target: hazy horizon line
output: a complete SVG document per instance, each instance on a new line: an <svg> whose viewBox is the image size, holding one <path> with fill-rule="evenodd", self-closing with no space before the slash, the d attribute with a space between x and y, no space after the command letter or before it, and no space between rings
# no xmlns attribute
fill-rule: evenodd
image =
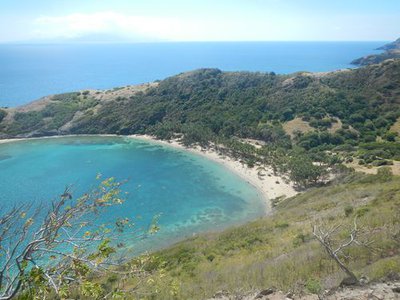
<svg viewBox="0 0 400 300"><path fill-rule="evenodd" d="M196 43L273 43L280 42L285 43L298 42L311 43L315 43L322 42L320 43L338 42L336 43L345 42L352 42L356 43L361 42L391 42L391 40L247 40L224 40L218 41L210 40L206 40L202 41L200 40L198 41L90 41L86 42L82 41L50 41L46 42L24 41L0 42L0 45L43 45L82 44L166 44L179 43L183 44Z"/></svg>

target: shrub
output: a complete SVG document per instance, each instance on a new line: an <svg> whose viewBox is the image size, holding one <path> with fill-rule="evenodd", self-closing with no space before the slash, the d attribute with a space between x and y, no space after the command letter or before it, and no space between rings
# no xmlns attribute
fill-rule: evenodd
<svg viewBox="0 0 400 300"><path fill-rule="evenodd" d="M382 128L386 126L387 126L388 122L384 118L380 117L376 119L374 123L376 125L374 126L378 128Z"/></svg>
<svg viewBox="0 0 400 300"><path fill-rule="evenodd" d="M210 254L207 256L207 260L211 262L215 259L215 255L214 254Z"/></svg>
<svg viewBox="0 0 400 300"><path fill-rule="evenodd" d="M387 141L391 142L395 142L396 140L396 136L397 138L398 134L397 132L388 132L384 137Z"/></svg>
<svg viewBox="0 0 400 300"><path fill-rule="evenodd" d="M288 166L290 171L290 179L300 186L305 187L309 186L309 185L317 183L325 174L325 170L323 167L313 164L312 160L306 156L298 155L290 159Z"/></svg>
<svg viewBox="0 0 400 300"><path fill-rule="evenodd" d="M366 206L359 208L356 213L358 217L362 217L363 216L368 212L370 211L370 208Z"/></svg>
<svg viewBox="0 0 400 300"><path fill-rule="evenodd" d="M283 229L289 227L289 224L286 222L280 222L275 224L275 228L278 228Z"/></svg>
<svg viewBox="0 0 400 300"><path fill-rule="evenodd" d="M393 162L388 160L382 159L384 160L376 160L372 162L373 167L374 166L378 166L393 165Z"/></svg>
<svg viewBox="0 0 400 300"><path fill-rule="evenodd" d="M353 213L354 209L351 205L349 205L344 208L345 216L348 217Z"/></svg>
<svg viewBox="0 0 400 300"><path fill-rule="evenodd" d="M356 150L354 149L356 148L352 145L347 143L346 144L340 145L335 147L335 150L338 151L344 151L348 152Z"/></svg>
<svg viewBox="0 0 400 300"><path fill-rule="evenodd" d="M311 278L309 279L308 279L306 284L306 288L310 293L317 294L321 292L322 288L320 282L318 280Z"/></svg>
<svg viewBox="0 0 400 300"><path fill-rule="evenodd" d="M379 168L376 175L379 181L384 182L389 181L393 178L393 174L391 168L389 167L383 167Z"/></svg>
<svg viewBox="0 0 400 300"><path fill-rule="evenodd" d="M294 247L298 247L303 244L310 240L311 238L309 234L305 234L301 233L297 235L293 241L293 245Z"/></svg>
<svg viewBox="0 0 400 300"><path fill-rule="evenodd" d="M324 118L319 120L315 119L312 119L309 124L313 127L315 128L322 129L326 129L331 127L332 125L332 120L329 118Z"/></svg>
<svg viewBox="0 0 400 300"><path fill-rule="evenodd" d="M365 135L364 135L362 139L363 141L368 143L370 142L374 142L376 140L376 136L370 133Z"/></svg>

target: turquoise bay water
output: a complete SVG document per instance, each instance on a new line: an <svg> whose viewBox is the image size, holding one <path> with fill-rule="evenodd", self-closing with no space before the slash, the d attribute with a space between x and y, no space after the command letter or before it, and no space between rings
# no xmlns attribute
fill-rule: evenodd
<svg viewBox="0 0 400 300"><path fill-rule="evenodd" d="M148 82L198 68L219 68L225 71L254 71L284 73L300 71L328 71L353 67L350 63L353 59L370 54L376 53L375 49L386 42L210 42L208 43L168 43L120 44L64 45L60 44L48 45L0 45L0 106L17 106L50 94L67 92L85 89L106 89L118 86Z"/></svg>
<svg viewBox="0 0 400 300"><path fill-rule="evenodd" d="M105 177L113 176L120 180L128 179L122 190L128 193L126 202L122 206L106 211L101 220L107 222L122 217L134 218L138 227L145 227L155 215L162 214L160 219L161 231L150 239L138 242L130 236L125 236L125 243L136 250L155 249L200 232L221 229L234 224L239 224L258 217L265 213L264 202L257 190L235 174L231 173L223 166L195 154L150 142L119 137L67 137L63 138L41 139L0 144L0 205L7 208L17 203L47 203L62 193L66 185L73 184L74 195L78 196L98 184L95 178L98 172Z"/></svg>

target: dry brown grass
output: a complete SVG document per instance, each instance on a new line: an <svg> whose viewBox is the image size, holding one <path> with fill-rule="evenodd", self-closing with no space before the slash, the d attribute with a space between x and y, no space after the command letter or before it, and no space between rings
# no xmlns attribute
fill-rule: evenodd
<svg viewBox="0 0 400 300"><path fill-rule="evenodd" d="M292 139L294 137L294 133L297 131L304 133L310 132L314 130L316 130L310 126L308 122L304 121L300 118L296 118L283 124L283 128L287 134L291 136Z"/></svg>
<svg viewBox="0 0 400 300"><path fill-rule="evenodd" d="M46 106L52 102L52 96L47 96L31 102L27 104L21 106L10 108L5 109L7 113L7 114L3 121L5 123L11 123L14 119L14 115L17 113L25 113L33 111L38 111L43 110Z"/></svg>
<svg viewBox="0 0 400 300"><path fill-rule="evenodd" d="M127 98L139 92L144 92L150 88L155 87L159 84L156 82L151 82L153 83L148 83L136 85L131 85L123 87L111 89L109 90L96 90L90 91L89 95L95 98L96 99L103 101L110 101L114 100L118 97L125 98Z"/></svg>
<svg viewBox="0 0 400 300"><path fill-rule="evenodd" d="M394 175L400 175L400 161L393 161L393 165L389 166L385 166L377 167L369 165L368 166L364 165L359 165L358 163L358 159L354 159L354 161L350 163L346 163L345 165L354 169L355 171L360 172L367 174L377 174L378 169L384 167L389 167Z"/></svg>
<svg viewBox="0 0 400 300"><path fill-rule="evenodd" d="M241 142L249 144L253 146L257 149L263 148L261 147L267 144L267 143L263 141L254 139L246 138L242 138L238 140L241 141Z"/></svg>
<svg viewBox="0 0 400 300"><path fill-rule="evenodd" d="M390 131L398 133L400 136L400 118L398 118L396 122L391 126Z"/></svg>

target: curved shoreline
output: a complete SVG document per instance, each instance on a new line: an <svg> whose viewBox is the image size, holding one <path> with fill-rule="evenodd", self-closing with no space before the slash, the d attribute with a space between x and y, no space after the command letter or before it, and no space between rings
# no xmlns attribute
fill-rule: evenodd
<svg viewBox="0 0 400 300"><path fill-rule="evenodd" d="M199 147L186 147L174 140L168 141L160 140L148 135L134 135L124 136L112 134L97 134L89 135L68 135L27 138L5 139L0 140L0 144L20 141L45 139L69 137L88 137L92 136L107 137L118 137L135 139L152 142L197 154L222 165L232 172L236 174L259 191L265 202L266 208L266 212L270 213L272 209L271 200L278 197L290 197L296 195L297 193L291 183L286 183L282 177L274 175L272 169L265 167L264 176L259 176L259 171L255 168L250 168L239 161L227 156L221 156L220 154L213 150L208 149L206 150Z"/></svg>
<svg viewBox="0 0 400 300"><path fill-rule="evenodd" d="M267 207L267 212L271 212L271 200L278 197L291 197L297 194L297 192L291 183L286 183L282 177L273 175L272 169L266 167L264 172L265 176L260 177L256 168L250 168L239 161L227 156L222 156L215 151L208 149L206 150L199 147L186 147L174 140L168 141L160 140L148 135L131 135L126 137L159 143L165 145L197 154L224 166L230 171L236 174L248 183L255 187L261 194Z"/></svg>

